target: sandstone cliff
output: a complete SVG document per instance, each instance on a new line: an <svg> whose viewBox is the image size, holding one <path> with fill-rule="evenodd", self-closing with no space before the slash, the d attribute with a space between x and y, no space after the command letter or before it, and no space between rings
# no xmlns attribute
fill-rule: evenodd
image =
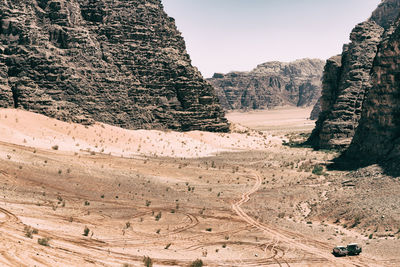
<svg viewBox="0 0 400 267"><path fill-rule="evenodd" d="M0 107L12 106L37 112L60 119L88 123L94 120L129 128L167 128L179 130L196 130L227 131L229 127L213 89L192 65L185 48L185 44L172 19L164 11L160 0L18 0L18 1L0 1Z"/></svg>
<svg viewBox="0 0 400 267"><path fill-rule="evenodd" d="M321 79L324 62L318 59L302 59L290 63L276 62L268 62L260 65L250 72L233 72L226 74L215 74L212 78L207 80L215 87L219 99L223 108L228 110L243 109L267 109L279 106L289 105L292 106L307 106L314 105L320 96L321 90Z"/></svg>
<svg viewBox="0 0 400 267"><path fill-rule="evenodd" d="M397 169L399 169L400 157L400 53L399 49L400 45L400 19L393 28L386 33L384 40L381 44L379 51L375 59L372 75L373 85L368 94L364 103L361 119L355 135L351 144L348 150L345 154L347 158L352 158L365 163L370 163L383 160L391 160L395 162Z"/></svg>
<svg viewBox="0 0 400 267"><path fill-rule="evenodd" d="M350 36L351 42L349 45L345 45L339 63L339 58L329 61L325 67L321 103L321 111L315 129L307 142L317 148L347 148L351 142L360 119L364 97L372 85L370 75L375 57L385 31L393 22L399 13L400 7L400 0L388 0L382 2L374 12L369 20L360 24L355 27Z"/></svg>

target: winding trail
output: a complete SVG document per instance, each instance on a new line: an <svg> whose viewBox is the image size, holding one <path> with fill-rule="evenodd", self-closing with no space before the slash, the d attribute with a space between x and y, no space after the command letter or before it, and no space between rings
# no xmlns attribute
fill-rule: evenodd
<svg viewBox="0 0 400 267"><path fill-rule="evenodd" d="M320 262L323 260L342 266L353 266L362 267L367 266L374 267L382 266L376 261L370 259L358 257L346 258L336 258L329 253L330 245L319 241L308 238L299 234L288 231L287 230L283 231L261 223L251 217L240 207L251 200L251 195L257 192L260 188L262 184L262 178L258 173L252 170L246 170L253 174L256 181L253 187L247 192L243 193L240 200L232 204L232 208L237 214L241 218L248 224L261 231L282 243L293 248L310 253ZM285 261L284 254L279 257L274 257L275 263L280 266L290 266L289 262ZM319 247L304 245L307 243L319 244ZM301 236L301 240L298 239ZM302 242L303 240L308 242Z"/></svg>

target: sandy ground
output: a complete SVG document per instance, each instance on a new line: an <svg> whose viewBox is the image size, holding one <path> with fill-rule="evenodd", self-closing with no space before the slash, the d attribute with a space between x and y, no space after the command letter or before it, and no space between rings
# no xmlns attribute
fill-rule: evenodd
<svg viewBox="0 0 400 267"><path fill-rule="evenodd" d="M303 108L297 108L290 107L286 108L278 108L270 110L243 112L233 112L227 113L228 120L234 123L238 123L242 125L256 130L267 131L271 133L300 132L311 131L315 125L315 121L309 120L312 109L311 107Z"/></svg>
<svg viewBox="0 0 400 267"><path fill-rule="evenodd" d="M131 131L101 124L87 127L59 121L24 111L2 109L0 113L0 239L0 266L144 266L143 257L149 257L156 266L189 266L195 259L200 259L208 266L400 266L399 208L400 182L397 178L365 174L325 170L323 174L312 174L313 166L323 165L336 155L331 152L318 152L305 148L292 148L282 145L282 140L295 135L308 121L290 121L288 110L262 112L271 118L281 117L281 126L262 133L235 125L233 133L225 134L198 132L178 133L167 131ZM334 245L358 242L363 246L363 253L357 257L336 258L330 254ZM254 124L257 130L265 127L264 115L240 114L238 122ZM290 123L294 123L293 132L286 129ZM365 216L354 219L358 212ZM261 118L258 126L255 117ZM381 205L374 203L377 198Z"/></svg>
<svg viewBox="0 0 400 267"><path fill-rule="evenodd" d="M0 109L0 123L1 141L20 145L44 149L49 149L53 148L60 151L98 153L128 157L141 156L155 156L185 158L203 157L215 155L222 152L252 150L262 150L272 143L277 144L281 143L280 139L267 134L251 131L243 127L235 126L232 134L219 134L195 131L186 133L182 133L169 131L139 130L134 131L99 123L89 127L82 125L63 122L37 114L15 109Z"/></svg>

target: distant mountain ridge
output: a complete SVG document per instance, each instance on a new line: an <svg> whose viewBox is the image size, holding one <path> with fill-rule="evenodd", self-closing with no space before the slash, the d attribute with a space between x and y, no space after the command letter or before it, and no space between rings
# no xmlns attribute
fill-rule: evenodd
<svg viewBox="0 0 400 267"><path fill-rule="evenodd" d="M322 72L325 62L319 59L301 59L289 63L274 61L261 64L251 71L247 72L231 72L227 74L215 73L212 78L207 79L214 87L222 107L227 110L268 109L280 106L296 106L301 107L314 105L320 96Z"/></svg>

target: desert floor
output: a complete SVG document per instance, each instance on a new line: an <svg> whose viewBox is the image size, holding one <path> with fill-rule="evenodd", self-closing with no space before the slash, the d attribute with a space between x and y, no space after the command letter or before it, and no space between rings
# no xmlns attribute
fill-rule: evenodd
<svg viewBox="0 0 400 267"><path fill-rule="evenodd" d="M287 146L281 143L304 140L313 127L314 122L307 120L310 109L285 109L248 113L233 113L226 115L234 124L230 134L198 132L180 133L168 131L132 131L102 124L86 126L63 122L20 110L0 109L0 266L144 266L143 257L149 257L156 266L188 266L198 258L208 266L400 266L400 179L385 175L377 165L355 171L326 170L325 166L338 154L333 151L314 151L308 148ZM354 242L361 244L364 251L360 256L337 258L330 253L335 245L346 245Z"/></svg>

